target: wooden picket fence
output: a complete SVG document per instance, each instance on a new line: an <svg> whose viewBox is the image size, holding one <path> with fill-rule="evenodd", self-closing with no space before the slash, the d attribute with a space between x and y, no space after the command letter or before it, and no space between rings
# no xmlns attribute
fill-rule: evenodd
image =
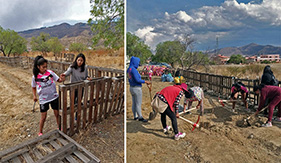
<svg viewBox="0 0 281 163"><path fill-rule="evenodd" d="M228 98L231 94L231 90L232 84L236 83L237 82L242 82L248 90L249 92L249 100L252 105L258 105L258 101L259 101L258 95L254 94L253 87L260 84L260 79L243 79L229 76L225 76L206 73L202 73L193 71L184 70L180 70L180 72L189 84L196 85L202 87L206 90L211 91L213 95L218 96L222 98Z"/></svg>
<svg viewBox="0 0 281 163"><path fill-rule="evenodd" d="M61 85L59 86L60 114L60 122L62 131L68 135L72 135L77 132L81 129L85 129L86 126L90 124L99 122L108 117L113 115L122 113L124 110L124 76L117 77L111 77L113 78L105 77L97 78L90 81L85 81L76 83ZM77 103L75 103L75 89L77 92Z"/></svg>

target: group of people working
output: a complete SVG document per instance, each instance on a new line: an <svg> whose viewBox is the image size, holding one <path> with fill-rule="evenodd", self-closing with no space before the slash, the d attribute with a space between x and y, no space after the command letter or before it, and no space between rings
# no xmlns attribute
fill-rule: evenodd
<svg viewBox="0 0 281 163"><path fill-rule="evenodd" d="M193 87L188 89L188 86L184 83L178 81L175 85L169 86L164 88L155 94L154 98L159 98L163 102L167 104L164 109L161 110L161 121L164 133L166 133L172 128L169 126L167 126L166 119L166 115L170 118L172 123L172 127L175 135L174 138L176 140L185 137L185 133L179 132L177 125L177 119L179 116L179 104L180 100L184 95L184 112L188 111L191 107L193 101L198 101L196 108L199 109L199 107L202 115L204 111L203 103L204 95L203 90L199 87ZM268 127L272 126L273 109L277 106L278 108L278 114L275 120L281 122L281 89L278 85L279 83L274 76L272 70L271 72L270 66L266 66L263 73L262 80L260 85L254 87L254 91L256 94L260 94L260 103L258 108L256 114L267 104L269 110L267 123L266 123L261 126ZM127 70L128 77L130 85L130 90L132 97L132 109L134 117L134 120L138 120L140 121L147 122L148 120L144 119L141 113L142 93L142 84L145 83L149 85L152 82L146 81L141 79L141 75L138 73L137 69L139 65L140 59L136 57L132 57L131 59L129 68ZM235 110L235 106L238 95L240 93L245 106L245 110L249 112L247 99L249 95L248 90L242 82L238 82L232 85L231 92L232 109Z"/></svg>

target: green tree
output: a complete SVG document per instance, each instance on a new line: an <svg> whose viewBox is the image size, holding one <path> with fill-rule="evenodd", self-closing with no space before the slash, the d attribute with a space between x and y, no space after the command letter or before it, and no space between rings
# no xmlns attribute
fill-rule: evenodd
<svg viewBox="0 0 281 163"><path fill-rule="evenodd" d="M16 55L17 54L22 54L25 50L26 52L27 46L26 48L27 41L16 32L12 30L9 29L5 30L2 28L0 28L0 51L2 52L4 56L8 56L9 58L10 54L12 54Z"/></svg>
<svg viewBox="0 0 281 163"><path fill-rule="evenodd" d="M163 42L158 44L156 48L156 54L152 57L152 61L159 62L165 62L171 64L172 67L174 67L175 63L176 63L180 62L180 58L185 51L185 47L180 43L182 42L175 40L177 41L169 41Z"/></svg>
<svg viewBox="0 0 281 163"><path fill-rule="evenodd" d="M232 63L236 64L245 63L246 60L245 57L241 56L243 55L238 54L236 55L231 55L230 60L229 58L228 63Z"/></svg>
<svg viewBox="0 0 281 163"><path fill-rule="evenodd" d="M55 56L55 60L57 60L57 57L60 52L64 49L64 47L61 43L57 37L54 37L50 38L48 41L47 39L47 44L51 52L53 52Z"/></svg>
<svg viewBox="0 0 281 163"><path fill-rule="evenodd" d="M152 56L152 52L150 50L149 46L144 43L140 38L135 35L130 33L131 32L127 32L127 50L127 54L130 58L132 56L139 57L141 61L141 63L144 63L146 59L147 59Z"/></svg>
<svg viewBox="0 0 281 163"><path fill-rule="evenodd" d="M70 51L75 52L79 52L80 53L86 50L87 48L87 46L81 43L71 43L70 47L69 48Z"/></svg>
<svg viewBox="0 0 281 163"><path fill-rule="evenodd" d="M88 22L91 26L91 28L94 34L93 39L93 45L96 45L100 40L104 40L104 45L111 48L118 49L123 46L124 46L124 0L90 0L91 6L92 6L91 13L92 18L89 19Z"/></svg>
<svg viewBox="0 0 281 163"><path fill-rule="evenodd" d="M42 52L43 56L46 56L49 51L50 53L51 49L49 45L48 40L51 39L50 35L46 33L40 33L40 36L36 37L32 37L31 43L31 47L33 51L38 51Z"/></svg>

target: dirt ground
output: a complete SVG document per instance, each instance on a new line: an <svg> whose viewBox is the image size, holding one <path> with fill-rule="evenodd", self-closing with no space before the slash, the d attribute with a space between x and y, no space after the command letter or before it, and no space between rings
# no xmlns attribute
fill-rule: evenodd
<svg viewBox="0 0 281 163"><path fill-rule="evenodd" d="M133 115L131 110L132 102L128 82L127 85L127 148L127 162L223 162L237 162L241 163L264 162L271 162L273 163L280 162L281 154L281 122L274 122L273 127L267 128L259 127L259 125L268 119L261 115L253 121L249 121L254 125L248 126L242 122L243 119L254 112L254 108L251 113L244 112L244 107L240 106L236 106L238 110L236 113L231 112L231 105L226 104L223 108L218 102L216 97L205 94L204 104L205 112L204 116L200 118L199 124L202 126L192 132L192 126L179 119L177 119L179 131L186 133L186 137L177 141L173 140L174 135L171 130L167 136L163 132L159 113L155 119L146 123L133 120ZM152 110L150 106L150 96L147 86L143 85L142 92L143 90L142 113L146 119ZM152 97L158 91L171 84L160 82L159 78L154 78L152 88ZM191 115L184 115L184 117L194 122L198 119L198 114L195 109ZM167 118L168 125L171 125L171 120ZM193 102L194 107L198 102ZM182 99L181 104L184 104ZM208 101L213 102L213 105Z"/></svg>
<svg viewBox="0 0 281 163"><path fill-rule="evenodd" d="M34 114L32 111L33 105L33 97L31 88L32 70L13 67L0 63L0 134L1 132L0 141L0 151L21 143L29 139L36 137L39 131L39 123L40 117L39 104L36 103ZM102 122L94 125L86 130L72 137L75 140L95 155L101 160L107 162L124 162L124 114L114 116L102 121ZM57 128L56 125L55 118L53 115L52 109L50 109L44 127L44 133Z"/></svg>

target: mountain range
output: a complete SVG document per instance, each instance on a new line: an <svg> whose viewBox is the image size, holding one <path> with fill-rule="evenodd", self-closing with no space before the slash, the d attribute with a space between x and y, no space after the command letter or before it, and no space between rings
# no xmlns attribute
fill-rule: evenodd
<svg viewBox="0 0 281 163"><path fill-rule="evenodd" d="M270 45L260 45L253 43L247 45L239 47L227 47L216 50L209 52L210 55L215 54L219 54L227 56L230 56L234 54L240 54L246 56L251 56L265 54L277 54L281 55L281 47L274 46Z"/></svg>
<svg viewBox="0 0 281 163"><path fill-rule="evenodd" d="M77 42L82 43L88 46L91 46L91 39L93 35L91 28L88 24L84 23L78 23L74 25L71 25L67 23L61 23L63 24L56 25L49 27L44 27L36 29L32 29L24 31L18 32L20 36L24 37L30 44L30 42L32 37L36 37L40 35L42 32L50 34L51 37L58 37L60 41L65 47L69 47L70 43Z"/></svg>

